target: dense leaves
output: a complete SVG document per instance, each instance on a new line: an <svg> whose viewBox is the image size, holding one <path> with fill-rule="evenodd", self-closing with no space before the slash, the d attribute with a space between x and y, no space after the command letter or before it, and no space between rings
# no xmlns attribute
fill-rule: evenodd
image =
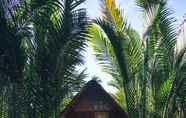
<svg viewBox="0 0 186 118"><path fill-rule="evenodd" d="M85 70L79 72L76 67L83 64L83 52L86 48L86 40L88 39L92 48L93 48L97 59L103 70L114 78L109 84L118 90L114 95L116 99L123 109L127 111L130 118L186 118L186 61L185 57L186 47L182 49L176 50L177 32L176 34L175 20L172 16L172 10L168 8L166 0L136 0L136 5L142 10L144 19L144 32L142 37L131 27L126 18L122 9L118 8L115 0L101 0L102 14L101 18L87 22L86 10L79 6L86 0L1 0L0 3L0 118L58 118L61 110L63 109L66 103L68 103L74 92L78 92L84 83L84 78L86 78ZM100 79L96 77L92 78L96 80Z"/></svg>
<svg viewBox="0 0 186 118"><path fill-rule="evenodd" d="M75 68L83 63L83 57L82 53L86 45L85 43L87 18L85 10L78 6L86 0L39 0L21 0L17 1L13 0L2 0L0 3L0 79L1 83L0 94L0 112L1 118L20 118L24 117L33 118L47 118L51 117L58 118L64 104L63 100L74 92L76 92L80 89L84 82L85 75L85 71L80 72Z"/></svg>
<svg viewBox="0 0 186 118"><path fill-rule="evenodd" d="M185 118L185 93L183 92L185 87L185 58L184 60L185 49L179 52L175 52L176 41L175 20L172 16L172 11L167 6L167 1L163 0L137 0L136 3L143 11L145 31L142 38L138 34L137 32L128 25L125 17L123 17L122 11L117 6L114 0L102 0L102 18L97 20L90 27L90 41L98 61L103 68L104 71L112 75L113 79L110 84L112 86L118 89L116 94L116 99L128 112L130 118L158 118L162 117L167 118L173 118L177 117L181 118Z"/></svg>

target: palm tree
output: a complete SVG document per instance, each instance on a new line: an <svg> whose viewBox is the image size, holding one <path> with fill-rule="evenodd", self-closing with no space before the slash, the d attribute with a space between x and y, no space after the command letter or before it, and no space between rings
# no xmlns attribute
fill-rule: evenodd
<svg viewBox="0 0 186 118"><path fill-rule="evenodd" d="M130 117L137 117L139 116L139 112L137 106L138 97L137 96L136 97L138 89L134 87L136 79L132 76L137 76L134 74L140 70L139 66L143 59L142 56L142 52L141 48L142 44L142 41L136 31L130 27L127 23L126 19L122 16L122 11L116 7L115 1L111 0L107 0L103 1L103 19L96 20L95 23L92 24L90 28L90 40L92 41L92 45L96 52L96 56L97 58L103 66L104 69L115 78L119 80L121 80L124 93L126 102L126 108Z"/></svg>
<svg viewBox="0 0 186 118"><path fill-rule="evenodd" d="M21 95L22 96L21 92L24 68L24 67L26 63L26 56L23 44L23 40L25 36L24 32L23 34L24 29L23 31L24 26L20 22L16 21L15 15L14 14L9 7L11 3L11 1L0 0L0 5L0 54L0 79L1 87L0 96L1 102L0 100L1 106L1 117L5 117L8 116L12 118L16 118L21 117L20 113L22 109L21 108L22 103L19 101L22 101ZM19 107L21 109L16 109Z"/></svg>
<svg viewBox="0 0 186 118"><path fill-rule="evenodd" d="M185 49L181 49L184 51L182 52L175 52L176 36L175 28L174 24L175 20L171 17L172 11L166 7L167 2L166 0L156 1L154 2L146 0L139 0L137 3L144 11L145 20L146 28L147 29L144 34L143 39L144 37L146 47L145 52L147 60L148 63L146 65L149 78L151 85L147 86L146 91L147 91L149 87L152 94L152 96L146 95L146 99L151 99L149 104L152 104L150 116L154 117L165 117L165 113L164 116L163 115L163 111L168 108L167 107L166 103L171 104L169 100L170 97L172 93L172 89L174 89L176 85L175 86L176 81L180 81L184 75L184 60L182 60ZM146 110L142 113L144 114L150 106L145 106ZM182 77L178 77L178 75L182 75ZM176 117L174 116L170 116L169 114L169 117Z"/></svg>
<svg viewBox="0 0 186 118"><path fill-rule="evenodd" d="M83 60L82 51L84 51L86 38L86 30L87 18L85 9L78 6L86 0L33 0L29 1L23 0L19 0L11 9L7 4L16 2L13 0L3 0L0 4L0 26L1 35L0 36L0 62L1 92L1 110L0 114L2 118L7 118L11 117L16 118L26 117L30 118L41 117L47 118L48 117L59 117L62 103L63 105L63 100L69 93L79 89L84 81L85 76L84 71L80 72L76 70L76 67L83 64Z"/></svg>
<svg viewBox="0 0 186 118"><path fill-rule="evenodd" d="M89 29L91 45L95 51L95 54L99 62L102 66L104 71L112 75L115 80L111 83L116 87L125 94L116 94L122 96L125 103L123 103L128 112L130 118L137 118L139 117L144 118L149 117L153 118L166 117L174 117L175 113L178 117L184 117L184 114L177 114L176 108L180 109L180 107L176 105L178 96L177 94L178 90L177 88L184 90L185 84L180 85L185 81L185 76L184 72L185 68L185 62L183 56L185 49L181 49L184 51L179 52L175 52L176 36L175 28L174 24L175 20L171 16L172 12L167 6L167 1L165 0L156 1L148 0L137 0L137 5L142 9L144 16L145 22L144 24L145 28L144 36L141 39L137 32L128 25L126 19L122 15L122 11L116 5L114 0L102 0L103 3L102 18L95 21L91 24ZM182 99L179 103L181 104L182 112L183 113L183 102L185 99L185 95L179 92Z"/></svg>
<svg viewBox="0 0 186 118"><path fill-rule="evenodd" d="M33 46L32 56L30 59L32 62L31 64L33 68L30 68L30 72L35 71L35 78L31 77L33 84L37 82L34 89L36 89L36 93L29 93L31 94L35 94L34 98L29 98L32 104L29 111L34 111L35 116L39 117L59 117L60 112L60 108L62 101L68 93L70 91L74 90L76 86L74 85L81 85L83 78L80 77L82 73L78 74L75 67L83 63L82 52L85 47L86 25L87 18L85 9L79 8L77 7L86 0L65 0L61 1L55 0L45 0L41 1L33 0L30 4L30 11L32 11L31 21L33 26L33 31L34 37L31 42Z"/></svg>

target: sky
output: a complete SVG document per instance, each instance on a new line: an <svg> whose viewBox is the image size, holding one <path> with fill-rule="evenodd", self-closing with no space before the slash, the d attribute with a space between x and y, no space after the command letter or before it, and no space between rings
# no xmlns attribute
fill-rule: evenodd
<svg viewBox="0 0 186 118"><path fill-rule="evenodd" d="M101 67L98 64L96 60L96 57L92 54L94 53L92 49L89 46L86 53L84 53L85 59L85 63L84 68L88 67L87 68L87 73L89 74L89 78L90 80L91 76L97 76L101 79L103 87L109 92L115 92L115 89L109 86L108 87L108 83L112 78L111 76L101 71ZM143 31L143 21L141 16L142 16L141 12L138 6L136 6L135 1L136 0L116 0L117 5L124 10L125 16L127 16L128 20L128 21L134 29L136 29L141 35ZM178 20L178 25L183 19L183 17L186 12L186 0L169 0L168 3L169 8L171 8L174 12L173 16ZM100 16L100 0L87 0L84 4L85 8L87 8L88 16L91 18L96 18Z"/></svg>

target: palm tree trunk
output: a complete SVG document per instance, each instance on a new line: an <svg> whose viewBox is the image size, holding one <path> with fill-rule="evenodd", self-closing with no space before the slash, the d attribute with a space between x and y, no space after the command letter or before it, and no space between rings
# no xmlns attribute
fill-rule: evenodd
<svg viewBox="0 0 186 118"><path fill-rule="evenodd" d="M146 110L146 106L147 102L146 104L147 100L146 101L147 97L146 99L147 95L146 97L147 93L147 84L148 72L147 74L148 70L148 39L146 39L145 44L144 59L143 75L143 79L142 92L142 115L141 113L142 116L140 117L145 118L147 117Z"/></svg>

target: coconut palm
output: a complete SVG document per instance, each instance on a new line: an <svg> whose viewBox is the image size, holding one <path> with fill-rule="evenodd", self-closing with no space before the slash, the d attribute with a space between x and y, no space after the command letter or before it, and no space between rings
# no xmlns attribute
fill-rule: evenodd
<svg viewBox="0 0 186 118"><path fill-rule="evenodd" d="M96 56L99 62L102 66L104 71L112 75L114 79L113 85L118 88L118 89L125 94L116 94L125 98L123 99L119 99L124 101L124 108L128 110L129 117L133 118L137 118L139 117L144 118L148 117L152 118L169 117L176 117L173 115L180 117L184 117L183 111L185 106L183 104L185 97L184 93L178 96L182 96L178 107L176 104L178 101L177 94L178 90L176 86L178 86L184 90L185 84L179 85L185 81L185 76L184 72L185 68L185 63L182 55L186 52L184 48L182 52L175 52L176 36L175 28L174 24L175 20L171 16L172 12L167 6L167 1L163 0L156 1L150 0L137 0L137 5L142 9L144 17L144 21L145 31L142 38L137 34L135 30L128 25L125 17L123 17L122 12L116 5L114 0L103 0L102 11L102 18L95 21L90 27L90 35L89 37ZM182 112L178 114L176 109L181 109Z"/></svg>

